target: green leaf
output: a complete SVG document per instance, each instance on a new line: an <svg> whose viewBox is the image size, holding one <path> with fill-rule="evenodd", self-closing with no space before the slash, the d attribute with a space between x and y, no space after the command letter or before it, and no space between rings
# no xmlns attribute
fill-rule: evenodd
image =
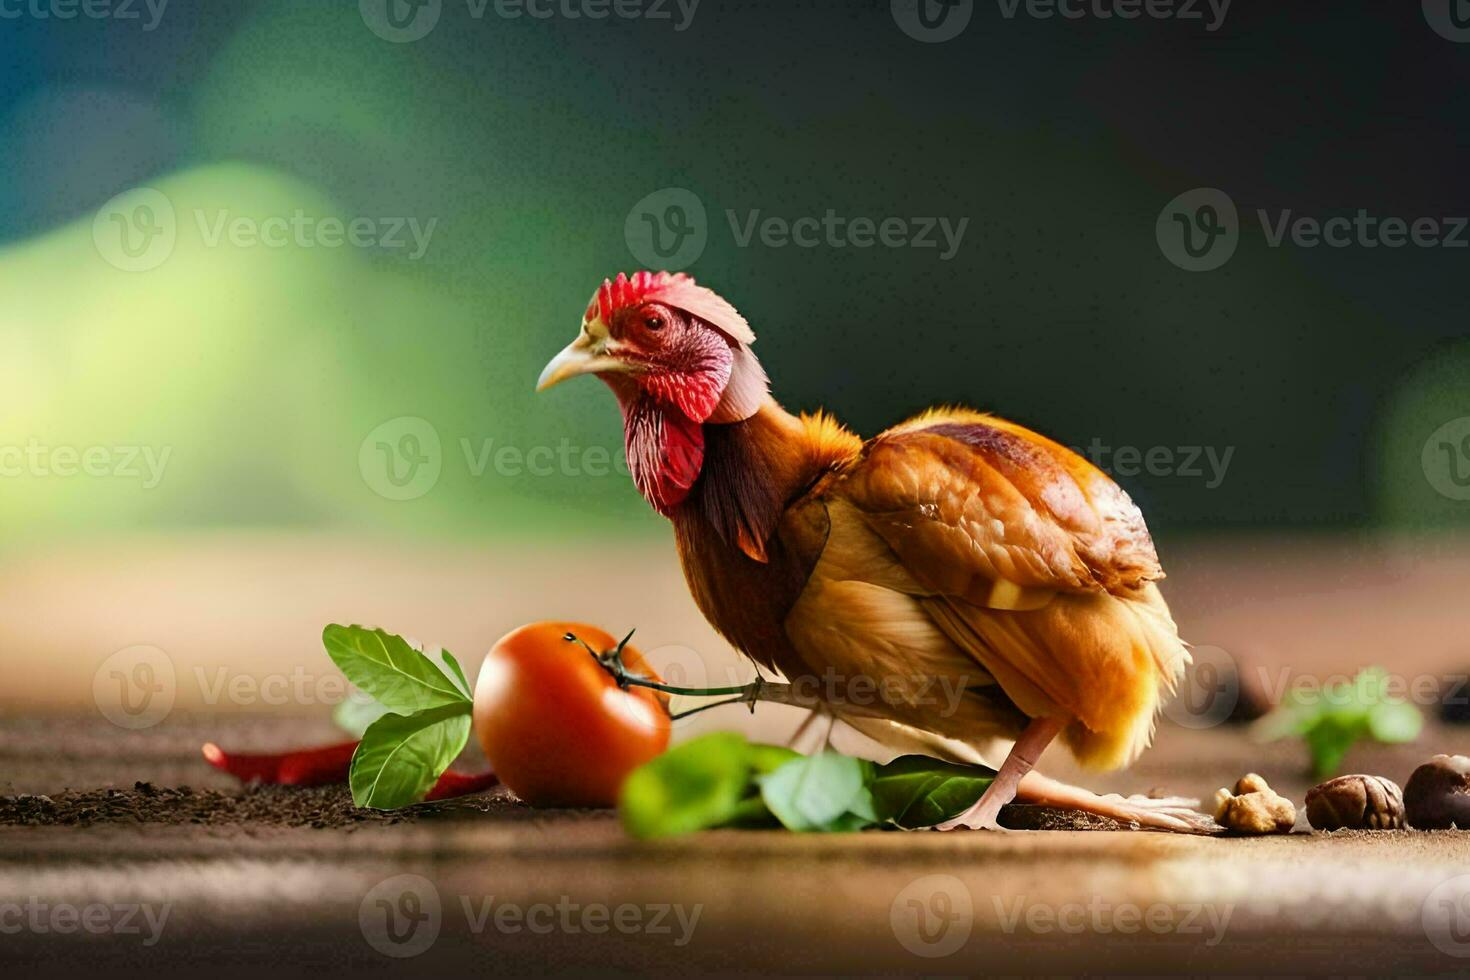
<svg viewBox="0 0 1470 980"><path fill-rule="evenodd" d="M360 738L371 724L390 712L382 704L359 691L354 690L347 699L337 705L333 714L334 723L344 730Z"/></svg>
<svg viewBox="0 0 1470 980"><path fill-rule="evenodd" d="M746 749L747 760L753 771L758 775L771 773L793 759L802 758L801 753L786 747L760 743L750 743Z"/></svg>
<svg viewBox="0 0 1470 980"><path fill-rule="evenodd" d="M367 728L351 762L348 780L356 806L383 809L393 809L421 801L438 778L460 753L469 737L471 726L470 705L460 701L424 710L411 715L386 714Z"/></svg>
<svg viewBox="0 0 1470 980"><path fill-rule="evenodd" d="M1369 711L1367 720L1370 733L1377 741L1390 744L1412 742L1419 736L1423 725L1422 715L1418 707L1410 703L1402 701L1392 701L1373 706Z"/></svg>
<svg viewBox="0 0 1470 980"><path fill-rule="evenodd" d="M457 686L466 699L473 701L472 689L462 668L457 659L447 650L442 648L438 651L441 669L447 666L447 673L453 681L457 682Z"/></svg>
<svg viewBox="0 0 1470 980"><path fill-rule="evenodd" d="M1327 715L1318 719L1317 723L1307 731L1304 737L1312 757L1314 774L1319 778L1325 778L1338 773L1345 754L1363 733L1363 724L1357 719Z"/></svg>
<svg viewBox="0 0 1470 980"><path fill-rule="evenodd" d="M403 716L427 709L455 704L470 704L468 685L453 658L445 654L458 676L454 680L446 670L400 637L378 629L332 624L323 631L323 642L330 657L352 684L381 702L390 711Z"/></svg>
<svg viewBox="0 0 1470 980"><path fill-rule="evenodd" d="M623 826L632 837L643 838L670 836L719 826L739 817L748 818L759 816L741 805L751 783L750 747L742 735L717 731L673 748L635 770L625 781L620 794L620 810Z"/></svg>
<svg viewBox="0 0 1470 980"><path fill-rule="evenodd" d="M855 807L862 807L865 803L858 797L865 792L865 785L872 768L871 764L859 759L830 752L824 752L817 755L790 760L771 773L760 778L761 796L770 810L788 829L802 831L832 829L852 829L845 820L841 827L833 826Z"/></svg>
<svg viewBox="0 0 1470 980"><path fill-rule="evenodd" d="M1305 741L1312 758L1313 771L1320 779L1337 774L1347 751L1360 739L1367 737L1386 743L1408 742L1418 737L1423 723L1418 707L1390 695L1391 687L1389 675L1380 666L1361 670L1349 681L1330 685L1314 691L1309 688L1293 689L1278 708L1256 723L1252 733L1260 740L1271 740L1289 736L1299 736Z"/></svg>
<svg viewBox="0 0 1470 980"><path fill-rule="evenodd" d="M955 764L917 755L907 755L875 768L869 787L874 803L875 819L908 829L933 826L962 813L977 801L993 781L995 773L988 768Z"/></svg>

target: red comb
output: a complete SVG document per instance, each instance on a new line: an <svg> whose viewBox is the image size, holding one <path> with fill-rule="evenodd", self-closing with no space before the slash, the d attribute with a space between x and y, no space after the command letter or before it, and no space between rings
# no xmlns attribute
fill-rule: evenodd
<svg viewBox="0 0 1470 980"><path fill-rule="evenodd" d="M698 285L694 279L683 273L637 271L630 277L620 272L615 280L605 280L587 309L587 319L599 316L606 323L610 323L615 312L629 306L648 301L660 302L699 317L742 344L751 344L755 338L746 320L725 300L710 289Z"/></svg>

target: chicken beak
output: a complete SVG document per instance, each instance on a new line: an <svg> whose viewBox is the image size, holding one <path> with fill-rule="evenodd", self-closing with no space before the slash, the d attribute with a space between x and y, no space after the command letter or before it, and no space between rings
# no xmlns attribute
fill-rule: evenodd
<svg viewBox="0 0 1470 980"><path fill-rule="evenodd" d="M537 392L543 391L571 377L604 371L624 369L622 362L603 354L585 332L549 361L539 376L536 387Z"/></svg>

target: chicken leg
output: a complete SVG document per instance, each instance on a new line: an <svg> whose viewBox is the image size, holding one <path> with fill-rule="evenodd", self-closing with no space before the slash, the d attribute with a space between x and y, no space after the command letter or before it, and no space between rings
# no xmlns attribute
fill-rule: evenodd
<svg viewBox="0 0 1470 980"><path fill-rule="evenodd" d="M1001 830L997 818L1002 807L1014 799L1023 781L1029 774L1045 748L1064 727L1062 720L1044 717L1033 719L1014 745L991 784L973 805L963 813L936 826L935 830L974 829Z"/></svg>
<svg viewBox="0 0 1470 980"><path fill-rule="evenodd" d="M992 782L980 799L965 812L936 826L936 830L975 829L1002 830L997 818L1003 806L1013 801L1092 813L1138 828L1207 835L1220 829L1212 819L1194 809L1199 801L1182 798L1157 799L1141 796L1101 795L1051 779L1032 770L1045 748L1065 726L1061 720L1049 718L1033 719L1015 744Z"/></svg>

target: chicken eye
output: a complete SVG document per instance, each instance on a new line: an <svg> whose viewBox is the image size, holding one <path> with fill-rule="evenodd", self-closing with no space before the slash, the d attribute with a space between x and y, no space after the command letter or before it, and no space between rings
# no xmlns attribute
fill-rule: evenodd
<svg viewBox="0 0 1470 980"><path fill-rule="evenodd" d="M646 329L652 332L656 332L662 329L665 325L664 319L661 314L651 313L645 316L644 321L644 325Z"/></svg>

